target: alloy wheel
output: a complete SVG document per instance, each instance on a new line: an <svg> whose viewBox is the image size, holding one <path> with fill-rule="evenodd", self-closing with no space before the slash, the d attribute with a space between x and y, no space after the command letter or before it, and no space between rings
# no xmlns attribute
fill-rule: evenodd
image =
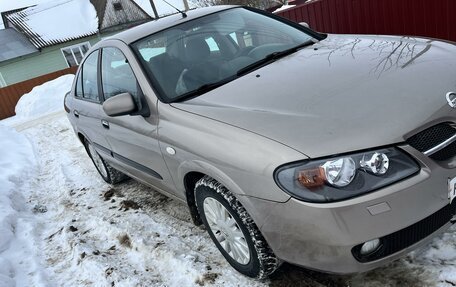
<svg viewBox="0 0 456 287"><path fill-rule="evenodd" d="M250 260L250 251L245 236L234 218L228 210L217 200L211 197L204 198L203 206L206 219L211 230L217 240L224 250L238 263L244 265L248 264Z"/></svg>

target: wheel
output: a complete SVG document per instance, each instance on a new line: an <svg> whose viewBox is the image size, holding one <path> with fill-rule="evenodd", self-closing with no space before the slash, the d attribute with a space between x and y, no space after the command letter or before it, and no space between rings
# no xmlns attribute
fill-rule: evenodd
<svg viewBox="0 0 456 287"><path fill-rule="evenodd" d="M114 184L119 183L129 178L128 176L110 166L98 153L93 146L89 141L85 140L85 146L88 154L96 168L99 173L105 182L110 184Z"/></svg>
<svg viewBox="0 0 456 287"><path fill-rule="evenodd" d="M222 185L210 177L205 176L196 183L195 189L195 193L197 208L201 218L210 236L221 253L234 269L247 276L259 279L263 279L269 276L280 266L281 262L272 251L256 225L247 212L237 199Z"/></svg>

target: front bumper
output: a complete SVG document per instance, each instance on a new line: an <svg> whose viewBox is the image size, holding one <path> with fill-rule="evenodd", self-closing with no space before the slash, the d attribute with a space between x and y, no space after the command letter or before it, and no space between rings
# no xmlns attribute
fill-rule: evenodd
<svg viewBox="0 0 456 287"><path fill-rule="evenodd" d="M425 243L450 226L449 220L455 209L454 205L449 207L447 180L456 176L456 159L445 163L437 163L409 146L401 147L415 157L421 165L421 171L417 175L393 185L360 197L341 202L325 204L315 204L303 202L292 198L286 203L273 205L265 212L269 215L259 228L277 256L285 261L308 268L332 273L343 274L368 271L394 260ZM399 247L391 248L389 253L375 257L371 260L356 259L353 252L356 246L376 238L382 238L399 241L409 241L400 243L394 242L390 243L389 248L396 243ZM444 212L448 218L441 220ZM441 221L435 222L436 217ZM422 228L426 229L423 234Z"/></svg>

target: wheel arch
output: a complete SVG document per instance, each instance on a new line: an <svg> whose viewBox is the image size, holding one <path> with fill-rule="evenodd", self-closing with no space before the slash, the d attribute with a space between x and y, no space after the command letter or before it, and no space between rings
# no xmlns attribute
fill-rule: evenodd
<svg viewBox="0 0 456 287"><path fill-rule="evenodd" d="M195 193L194 189L196 184L202 177L207 176L212 178L224 186L239 200L240 196L244 194L242 190L230 177L220 170L213 166L207 163L200 161L195 161L193 162L187 162L181 165L178 173L179 177L183 179L182 182L185 193L187 204L189 208L192 220L196 226L202 224L202 222L199 216L196 206L195 197Z"/></svg>
<svg viewBox="0 0 456 287"><path fill-rule="evenodd" d="M88 151L86 141L90 143L91 143L91 141L82 131L78 130L77 132L76 130L76 134L78 138L83 146L87 153L88 155Z"/></svg>
<svg viewBox="0 0 456 287"><path fill-rule="evenodd" d="M87 137L85 137L82 133L78 131L77 134L77 136L80 141L84 146L85 144L85 139L86 141Z"/></svg>

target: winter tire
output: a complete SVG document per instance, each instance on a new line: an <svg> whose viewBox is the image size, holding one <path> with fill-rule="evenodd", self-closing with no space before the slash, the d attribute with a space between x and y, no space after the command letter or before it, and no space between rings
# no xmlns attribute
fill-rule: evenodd
<svg viewBox="0 0 456 287"><path fill-rule="evenodd" d="M195 193L197 208L201 218L211 238L221 253L234 269L247 276L259 279L263 279L269 276L280 266L281 262L274 254L254 222L239 201L230 193L228 189L210 177L205 176L196 183L195 189Z"/></svg>
<svg viewBox="0 0 456 287"><path fill-rule="evenodd" d="M110 166L99 154L91 143L85 140L85 146L88 154L96 168L98 172L106 183L113 184L119 183L129 178L126 175Z"/></svg>

